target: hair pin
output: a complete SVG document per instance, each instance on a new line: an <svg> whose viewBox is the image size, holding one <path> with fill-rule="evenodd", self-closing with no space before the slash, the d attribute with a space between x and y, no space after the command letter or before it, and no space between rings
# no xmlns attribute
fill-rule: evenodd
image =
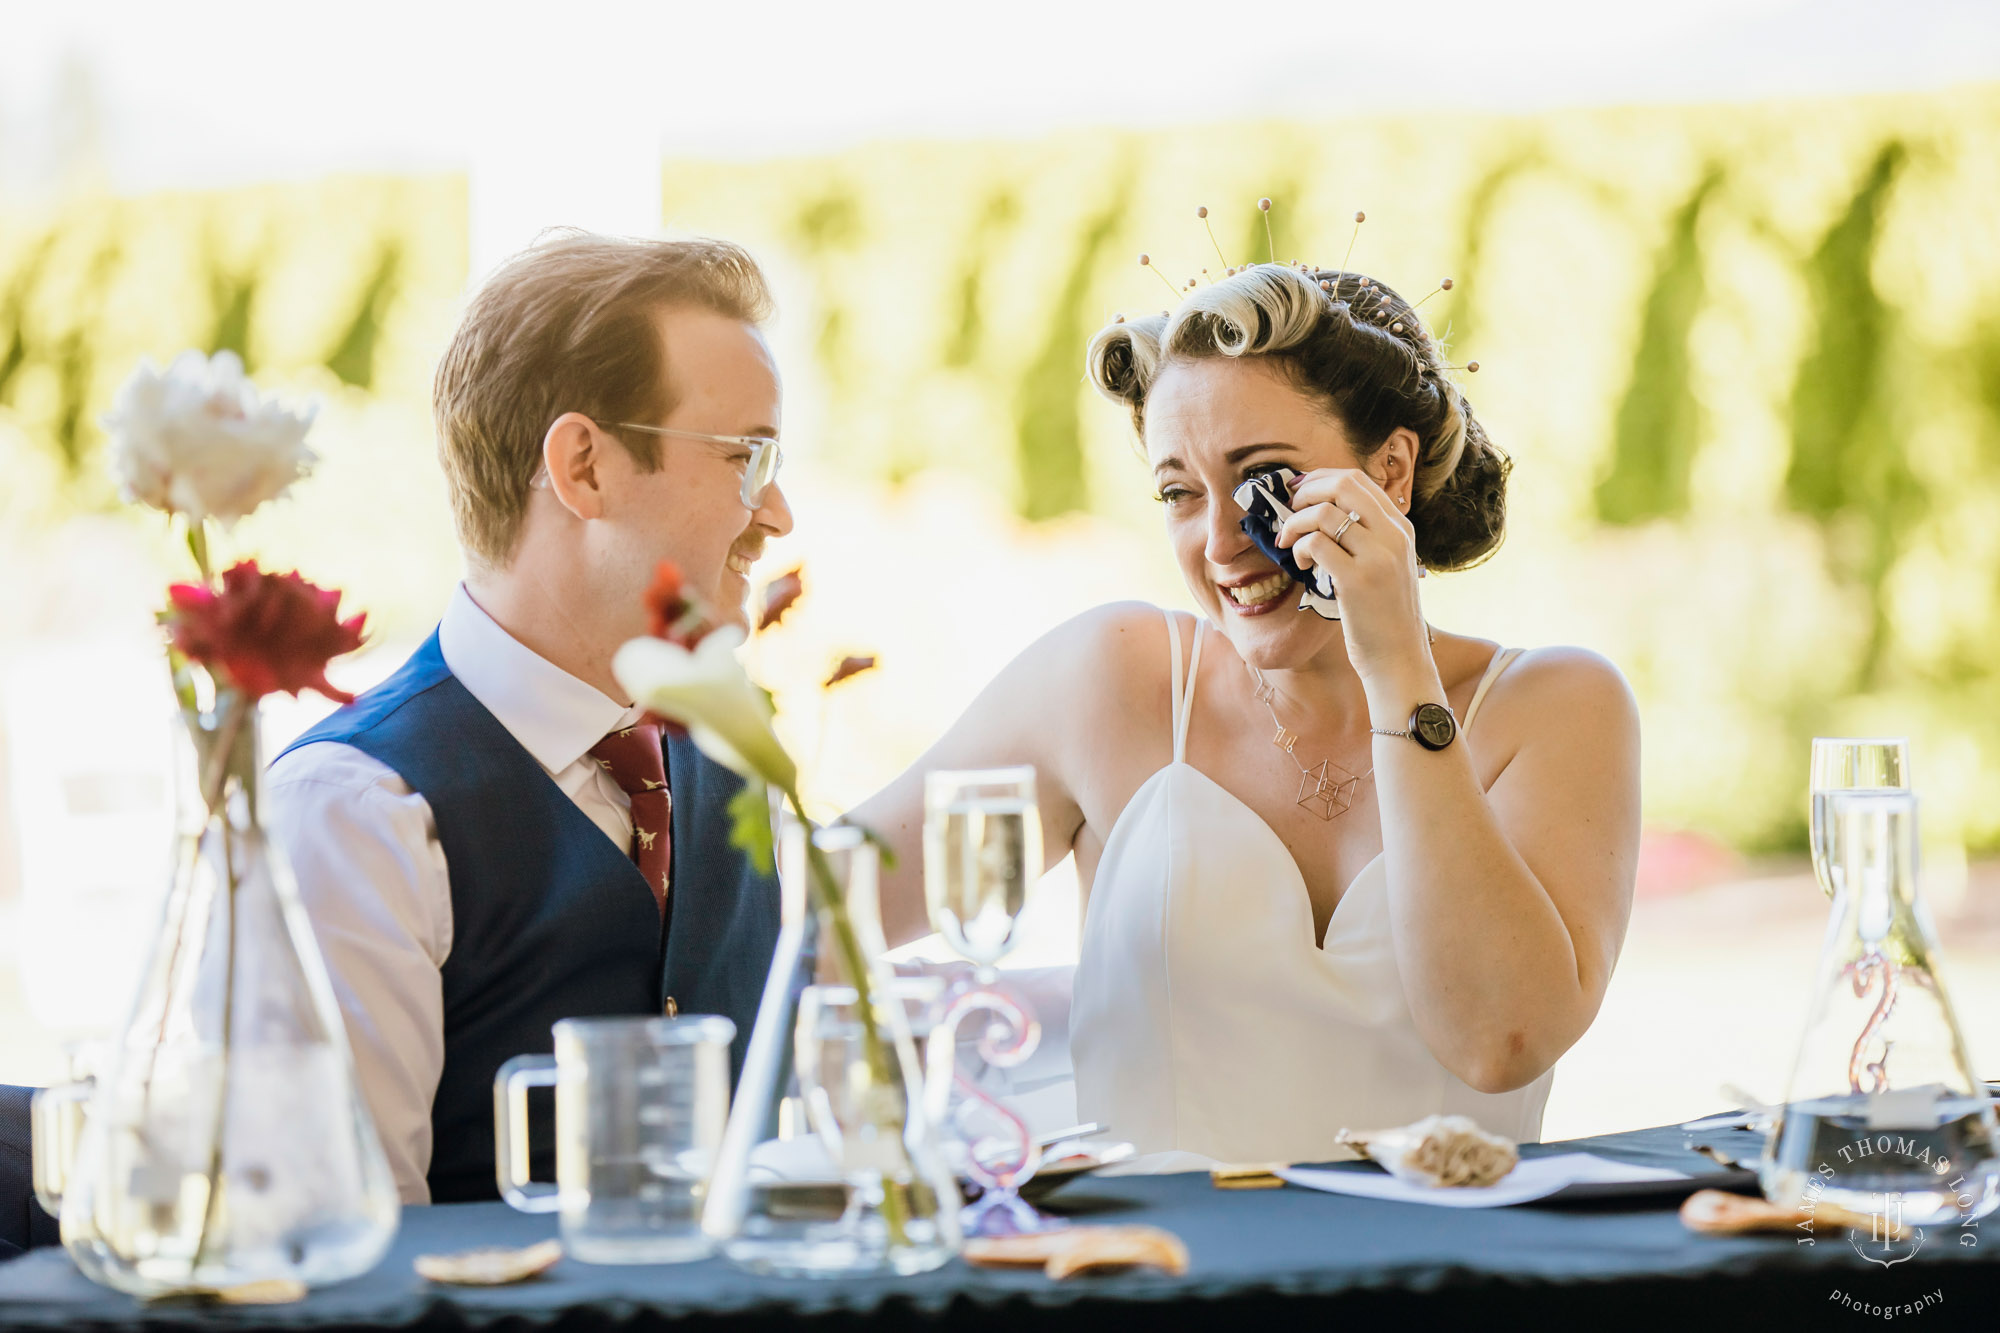
<svg viewBox="0 0 2000 1333"><path fill-rule="evenodd" d="M1206 206L1198 206L1197 211L1197 217L1202 221L1213 246L1225 270L1230 270L1229 262L1221 249L1208 220L1208 210Z"/></svg>
<svg viewBox="0 0 2000 1333"><path fill-rule="evenodd" d="M1343 272L1349 271L1349 261L1357 238L1360 225L1365 221L1365 212L1357 211L1354 216L1354 229L1350 237L1350 243L1344 256L1341 268ZM1363 285L1367 285L1365 279Z"/></svg>
<svg viewBox="0 0 2000 1333"><path fill-rule="evenodd" d="M1170 290L1174 292L1177 299L1181 296L1179 289L1152 265L1150 255L1142 252L1138 257L1138 262L1141 267L1147 268L1154 272L1164 284L1168 286Z"/></svg>
<svg viewBox="0 0 2000 1333"><path fill-rule="evenodd" d="M1264 197L1258 200L1258 207L1262 216L1264 228L1267 236L1267 262L1275 263L1275 249L1270 220L1272 202L1270 198Z"/></svg>
<svg viewBox="0 0 2000 1333"><path fill-rule="evenodd" d="M1418 301L1410 308L1414 311L1426 302L1441 293L1452 290L1455 281L1449 277L1444 277L1438 287Z"/></svg>

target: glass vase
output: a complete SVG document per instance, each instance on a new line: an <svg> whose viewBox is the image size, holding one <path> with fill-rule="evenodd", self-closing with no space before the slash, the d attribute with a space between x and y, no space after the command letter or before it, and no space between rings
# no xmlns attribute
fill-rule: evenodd
<svg viewBox="0 0 2000 1333"><path fill-rule="evenodd" d="M871 1273L917 1273L941 1266L960 1250L960 1199L934 1124L924 1113L922 1065L912 1034L906 990L885 962L877 896L877 851L860 829L838 826L814 831L810 845L803 825L785 820L778 839L782 910L780 934L704 1208L703 1226L726 1258L750 1271L773 1276L832 1277ZM831 877L843 902L848 928L837 922L823 891L808 889L816 872Z"/></svg>
<svg viewBox="0 0 2000 1333"><path fill-rule="evenodd" d="M1993 1106L1971 1068L1940 966L1935 930L1923 901L1918 870L1917 798L1909 791L1852 789L1826 792L1827 869L1834 900L1808 1017L1777 1124L1768 1138L1760 1176L1767 1198L1790 1207L1832 1202L1876 1218L1876 1236L1858 1246L1874 1262L1900 1262L1924 1242L1922 1228L1976 1219L2000 1202L2000 1145Z"/></svg>
<svg viewBox="0 0 2000 1333"><path fill-rule="evenodd" d="M209 713L189 713L185 728L175 870L161 925L121 1035L89 1093L83 1133L63 1178L59 1203L62 1241L87 1277L143 1297L284 1279L315 1286L354 1277L377 1264L396 1233L400 1208L394 1182L357 1086L342 1020L284 854L261 824L260 761L255 704L226 690Z"/></svg>

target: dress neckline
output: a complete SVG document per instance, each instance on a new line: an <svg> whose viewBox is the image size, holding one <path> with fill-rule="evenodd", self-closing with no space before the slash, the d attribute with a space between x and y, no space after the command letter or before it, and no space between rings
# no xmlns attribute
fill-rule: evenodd
<svg viewBox="0 0 2000 1333"><path fill-rule="evenodd" d="M1164 610L1171 649L1171 708L1174 746L1172 758L1147 777L1126 801L1105 839L1107 856L1133 808L1156 782L1176 769L1187 769L1250 816L1274 845L1291 872L1299 894L1304 898L1308 921L1312 918L1309 887L1294 855L1265 817L1240 797L1184 758L1187 725L1191 714L1205 620L1196 617L1191 664L1183 681L1180 638L1173 612ZM1462 730L1469 730L1492 684L1524 650L1503 647L1496 649L1469 702ZM1378 851L1343 887L1325 928L1314 943L1315 951L1323 951L1336 923L1352 896L1354 887L1383 859L1386 851Z"/></svg>

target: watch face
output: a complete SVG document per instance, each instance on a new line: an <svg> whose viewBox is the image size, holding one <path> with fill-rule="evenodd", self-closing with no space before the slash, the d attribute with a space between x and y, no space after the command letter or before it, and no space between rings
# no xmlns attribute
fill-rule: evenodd
<svg viewBox="0 0 2000 1333"><path fill-rule="evenodd" d="M1450 744L1456 735L1457 725L1454 716L1446 706L1435 703L1426 703L1419 706L1412 715L1409 729L1415 738L1428 749L1441 750Z"/></svg>

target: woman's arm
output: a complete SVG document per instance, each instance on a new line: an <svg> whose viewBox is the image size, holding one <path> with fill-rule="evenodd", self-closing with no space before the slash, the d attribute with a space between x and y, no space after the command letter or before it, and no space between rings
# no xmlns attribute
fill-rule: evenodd
<svg viewBox="0 0 2000 1333"><path fill-rule="evenodd" d="M1440 1062L1481 1092L1509 1091L1538 1077L1585 1032L1599 1010L1625 931L1636 869L1639 822L1637 710L1621 676L1607 661L1577 649L1552 649L1526 654L1496 683L1481 712L1482 728L1519 733L1519 748L1489 791L1483 791L1463 739L1436 753L1407 738L1376 736L1374 750L1396 952L1417 1029ZM1403 729L1416 703L1445 698L1433 670L1370 682L1370 720L1378 728Z"/></svg>
<svg viewBox="0 0 2000 1333"><path fill-rule="evenodd" d="M1476 1090L1498 1092L1523 1086L1552 1066L1595 1019L1624 935L1636 869L1640 817L1638 712L1623 679L1611 664L1586 651L1557 649L1527 654L1497 682L1485 707L1483 733L1515 732L1514 756L1489 791L1483 789L1463 738L1434 753L1410 738L1377 735L1373 747L1396 954L1416 1028L1438 1060ZM1279 538L1306 564L1326 567L1339 591L1348 654L1363 683L1372 728L1403 731L1416 705L1446 699L1428 644L1417 598L1413 529L1380 488L1360 471L1330 470L1308 475L1294 491L1301 506ZM1338 544L1331 539L1351 514L1358 516Z"/></svg>
<svg viewBox="0 0 2000 1333"><path fill-rule="evenodd" d="M1150 691L1131 688L1132 675L1122 665L1151 645L1164 664L1164 622L1159 609L1134 602L1097 607L1064 623L1029 646L996 677L936 744L884 789L848 813L848 819L877 833L895 854L896 866L882 871L881 898L884 930L891 947L930 933L921 880L924 775L935 769L987 768L1027 764L1035 766L1046 870L1068 855L1084 821L1078 790L1089 782L1088 756L1093 748L1117 744L1123 719L1143 713Z"/></svg>

